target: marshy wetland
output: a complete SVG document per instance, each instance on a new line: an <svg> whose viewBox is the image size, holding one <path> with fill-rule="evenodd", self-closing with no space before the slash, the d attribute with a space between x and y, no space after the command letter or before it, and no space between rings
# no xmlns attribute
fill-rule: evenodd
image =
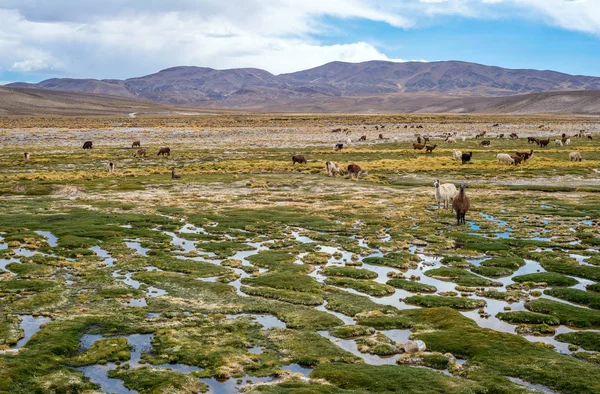
<svg viewBox="0 0 600 394"><path fill-rule="evenodd" d="M536 118L344 116L207 116L202 118L164 119L138 117L134 119L3 119L0 137L0 393L196 393L516 393L599 393L600 385L600 125L590 118ZM454 213L436 208L433 181L467 184L471 205L465 225L457 226ZM542 148L526 142L528 136L559 138L563 132L571 136L584 128L594 139L571 137L571 145ZM367 172L355 180L327 176L325 162L331 160L344 168L354 162ZM533 150L534 157L522 165L497 164L496 154ZM433 153L413 150L414 132L432 137ZM451 160L453 149L474 153L470 165ZM467 140L447 145L441 134L455 132ZM474 135L487 129L491 147L481 147ZM135 158L131 142L139 140L149 155ZM291 155L303 154L309 163L292 165ZM171 147L170 157L156 157L160 147ZM568 160L572 151L581 152L582 162ZM84 141L94 141L92 150L81 150ZM517 140L494 138L518 132ZM115 162L115 172L107 172L106 163ZM337 142L346 145L340 152L332 148ZM172 167L182 178L171 179ZM332 131L347 127L350 133Z"/></svg>

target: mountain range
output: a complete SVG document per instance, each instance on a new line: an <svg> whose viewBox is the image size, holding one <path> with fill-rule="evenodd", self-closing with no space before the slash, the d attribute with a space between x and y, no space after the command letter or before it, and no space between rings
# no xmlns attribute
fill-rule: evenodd
<svg viewBox="0 0 600 394"><path fill-rule="evenodd" d="M573 91L559 94L575 95L579 101L587 99L583 113L590 113L590 97L596 97L595 93L584 94L578 91L600 91L600 77L576 76L557 72L521 69L509 69L457 61L431 62L404 62L370 61L361 63L332 62L312 69L286 74L274 75L264 70L251 68L222 70L200 67L174 67L146 76L121 80L73 79L50 79L36 84L14 83L6 86L18 88L31 88L78 93L87 93L145 100L173 105L270 111L299 112L376 112L380 111L427 112L464 112L483 111L485 106L511 105L519 95L534 94L524 102L534 98L567 103L572 100L559 99L557 95L534 95L539 93ZM591 113L595 113L595 101L591 105Z"/></svg>

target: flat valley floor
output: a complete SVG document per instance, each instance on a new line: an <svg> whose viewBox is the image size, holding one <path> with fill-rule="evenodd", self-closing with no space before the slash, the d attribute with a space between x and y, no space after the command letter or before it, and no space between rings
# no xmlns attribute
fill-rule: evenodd
<svg viewBox="0 0 600 394"><path fill-rule="evenodd" d="M377 393L600 393L600 125L594 118L552 118L544 117L248 115L169 118L4 118L0 122L0 392L23 393ZM472 207L461 227L450 210L438 210L432 184L437 178L443 183L466 184ZM325 161L335 161L342 169L354 162L366 172L356 180L326 175ZM497 164L496 155L534 150L532 160L520 165ZM431 137L432 153L413 149L416 132ZM452 159L453 149L473 153L472 162L464 165ZM527 142L528 135L552 139L546 149ZM492 147L482 147L474 136L485 129ZM131 143L139 140L148 157L137 157ZM457 133L457 144L445 143L441 133ZM303 154L309 163L292 165L292 155ZM570 137L570 146L554 145L564 132ZM580 152L582 162L569 161L569 152ZM161 147L170 147L170 157L156 156ZM92 150L82 150L84 141L93 141ZM593 139L572 136L582 130ZM116 165L113 173L106 171L109 161ZM345 145L340 152L332 149L337 142Z"/></svg>

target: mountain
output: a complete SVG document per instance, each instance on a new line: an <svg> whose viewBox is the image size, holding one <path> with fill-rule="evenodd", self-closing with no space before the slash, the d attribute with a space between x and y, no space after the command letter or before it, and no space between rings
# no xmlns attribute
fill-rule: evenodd
<svg viewBox="0 0 600 394"><path fill-rule="evenodd" d="M600 115L600 91L572 91L570 92L551 92L495 97L450 97L427 93L400 93L353 97L312 97L285 99L276 101L265 99L246 103L247 108L258 111L274 112L337 113L470 113L525 114L573 114ZM185 107L152 102L138 99L85 93L64 92L30 88L0 87L0 116L141 116L146 115L165 116L197 115L226 112L216 106L216 101L211 102L212 108Z"/></svg>
<svg viewBox="0 0 600 394"><path fill-rule="evenodd" d="M600 77L576 76L550 71L526 70L515 70L456 61L434 62L410 62L400 63L381 61L370 61L361 63L332 62L316 68L287 74L275 75L263 70L250 68L221 70L199 67L175 67L146 76L124 80L64 79L52 79L35 84L16 83L7 86L25 87L83 93L92 93L144 99L164 103L198 106L213 106L225 108L252 108L258 101L276 104L282 100L324 99L330 97L359 97L406 93L430 93L447 96L504 96L516 94L571 90L600 90Z"/></svg>
<svg viewBox="0 0 600 394"><path fill-rule="evenodd" d="M133 117L137 114L144 115L169 115L185 113L190 114L199 114L203 112L199 109L179 107L137 99L85 93L64 92L40 89L12 87L0 87L0 116L105 116L109 117L116 116L129 116Z"/></svg>
<svg viewBox="0 0 600 394"><path fill-rule="evenodd" d="M576 76L550 71L508 69L458 61L397 63L384 61L370 61L361 63L332 62L319 67L293 73L274 75L264 70L249 68L222 70L200 67L174 67L147 76L122 80L70 79L51 79L35 84L17 83L6 86L78 93L107 95L131 99L141 99L160 103L220 109L238 109L264 111L303 112L471 112L502 110L527 113L529 107L551 112L570 111L577 113L598 113L597 109L588 102L596 103L597 95L580 93L600 90L600 77ZM561 92L554 95L550 92Z"/></svg>

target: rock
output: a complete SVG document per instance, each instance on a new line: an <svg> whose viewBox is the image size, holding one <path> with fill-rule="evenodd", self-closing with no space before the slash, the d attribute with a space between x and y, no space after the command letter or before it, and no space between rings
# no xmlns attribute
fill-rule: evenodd
<svg viewBox="0 0 600 394"><path fill-rule="evenodd" d="M417 342L410 340L404 344L403 349L405 353L413 354L418 352L419 350L419 346Z"/></svg>
<svg viewBox="0 0 600 394"><path fill-rule="evenodd" d="M444 357L448 358L449 362L452 364L456 364L456 359L451 353L447 353L443 355L445 356Z"/></svg>

